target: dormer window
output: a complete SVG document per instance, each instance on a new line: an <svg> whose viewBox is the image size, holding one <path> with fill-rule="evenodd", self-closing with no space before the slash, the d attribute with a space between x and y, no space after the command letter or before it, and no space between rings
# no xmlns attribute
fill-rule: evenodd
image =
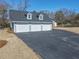
<svg viewBox="0 0 79 59"><path fill-rule="evenodd" d="M32 14L31 13L27 13L27 19L31 20L32 18Z"/></svg>
<svg viewBox="0 0 79 59"><path fill-rule="evenodd" d="M39 16L39 20L43 20L43 14L40 14Z"/></svg>

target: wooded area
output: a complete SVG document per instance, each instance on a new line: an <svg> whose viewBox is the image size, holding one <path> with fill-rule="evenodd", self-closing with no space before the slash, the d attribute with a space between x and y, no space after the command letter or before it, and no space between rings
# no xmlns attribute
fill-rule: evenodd
<svg viewBox="0 0 79 59"><path fill-rule="evenodd" d="M10 26L7 19L5 17L6 12L8 8L8 4L0 1L0 27L10 27Z"/></svg>
<svg viewBox="0 0 79 59"><path fill-rule="evenodd" d="M74 10L63 8L61 9L60 9L55 12L43 11L41 11L48 14L50 18L54 19L57 23L59 27L78 27L79 25L79 13L74 11Z"/></svg>
<svg viewBox="0 0 79 59"><path fill-rule="evenodd" d="M54 19L57 21L58 25L62 26L71 27L78 27L79 25L79 13L77 13L74 11L67 9L60 9L62 10L56 11Z"/></svg>

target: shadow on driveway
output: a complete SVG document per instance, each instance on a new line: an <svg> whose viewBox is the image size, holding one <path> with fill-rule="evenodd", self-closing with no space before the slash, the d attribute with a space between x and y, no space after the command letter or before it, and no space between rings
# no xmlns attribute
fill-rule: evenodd
<svg viewBox="0 0 79 59"><path fill-rule="evenodd" d="M40 54L41 55L43 59L79 59L79 35L78 34L74 34L74 33L61 30L55 30L51 31L41 32L37 32L23 33L17 33L16 35L20 38L30 47L36 52Z"/></svg>

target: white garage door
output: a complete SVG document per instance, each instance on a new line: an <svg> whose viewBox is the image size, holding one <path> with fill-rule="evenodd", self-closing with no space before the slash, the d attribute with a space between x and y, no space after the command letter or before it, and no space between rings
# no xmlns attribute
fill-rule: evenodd
<svg viewBox="0 0 79 59"><path fill-rule="evenodd" d="M35 24L36 25L31 25L31 31L41 31L41 25Z"/></svg>
<svg viewBox="0 0 79 59"><path fill-rule="evenodd" d="M18 33L19 32L29 32L42 31L47 31L52 29L52 25L50 24L14 24L14 32Z"/></svg>
<svg viewBox="0 0 79 59"><path fill-rule="evenodd" d="M43 25L42 26L42 31L45 31L52 30L52 25L50 24L45 24Z"/></svg>
<svg viewBox="0 0 79 59"><path fill-rule="evenodd" d="M31 25L23 24L15 24L14 27L14 32L29 32L29 26Z"/></svg>

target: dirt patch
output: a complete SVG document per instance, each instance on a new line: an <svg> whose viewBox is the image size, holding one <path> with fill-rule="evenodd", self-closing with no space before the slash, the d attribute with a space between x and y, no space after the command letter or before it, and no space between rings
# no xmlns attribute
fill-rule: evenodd
<svg viewBox="0 0 79 59"><path fill-rule="evenodd" d="M6 45L8 41L4 40L0 40L0 48L1 48Z"/></svg>

